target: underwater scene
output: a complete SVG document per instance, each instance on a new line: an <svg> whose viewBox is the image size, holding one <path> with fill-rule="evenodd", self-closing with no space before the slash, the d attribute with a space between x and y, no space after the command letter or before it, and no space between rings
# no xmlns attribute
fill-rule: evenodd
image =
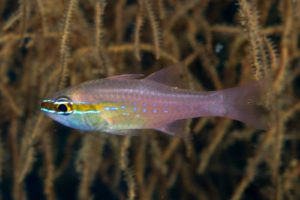
<svg viewBox="0 0 300 200"><path fill-rule="evenodd" d="M54 200L58 199L101 200L267 200L300 200L300 0L110 0L1 0L0 5L0 195L0 200Z"/></svg>

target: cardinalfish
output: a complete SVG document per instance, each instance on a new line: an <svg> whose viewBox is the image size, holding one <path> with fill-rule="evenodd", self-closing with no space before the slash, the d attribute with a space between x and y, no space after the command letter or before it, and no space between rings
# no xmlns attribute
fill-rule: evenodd
<svg viewBox="0 0 300 200"><path fill-rule="evenodd" d="M205 92L197 92L179 88L181 81L179 70L175 67L171 66L154 73L144 78L142 74L126 74L87 82L61 90L49 98L41 101L41 110L54 120L69 127L83 131L100 131L108 133L122 135L131 133L135 130L144 129L154 129L172 135L181 135L185 129L187 119L191 118L212 116L221 117L225 117L243 122L259 129L266 129L267 125L265 120L263 120L263 113L257 103L265 93L265 87L262 81L254 81L242 86L222 90Z"/></svg>

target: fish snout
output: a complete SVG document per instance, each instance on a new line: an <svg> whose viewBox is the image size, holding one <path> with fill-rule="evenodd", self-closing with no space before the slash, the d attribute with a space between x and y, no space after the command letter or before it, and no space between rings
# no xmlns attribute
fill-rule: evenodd
<svg viewBox="0 0 300 200"><path fill-rule="evenodd" d="M53 102L52 102L48 100L43 100L40 105L41 107L41 111L46 112L54 112L54 106Z"/></svg>

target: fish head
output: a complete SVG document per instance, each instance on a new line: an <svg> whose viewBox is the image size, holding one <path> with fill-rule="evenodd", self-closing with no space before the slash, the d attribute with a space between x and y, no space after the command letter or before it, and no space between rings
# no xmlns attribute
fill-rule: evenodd
<svg viewBox="0 0 300 200"><path fill-rule="evenodd" d="M67 91L69 92L59 92L48 98L42 100L41 105L41 109L47 116L60 123L66 126L76 129L84 131L88 131L103 130L107 128L108 124L106 120L101 117L101 111L94 109L94 107L88 103L83 101L82 96L77 92L71 91L73 92Z"/></svg>

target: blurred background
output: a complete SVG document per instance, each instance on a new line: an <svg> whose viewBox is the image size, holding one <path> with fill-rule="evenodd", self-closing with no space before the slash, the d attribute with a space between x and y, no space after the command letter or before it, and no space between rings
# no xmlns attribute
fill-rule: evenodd
<svg viewBox="0 0 300 200"><path fill-rule="evenodd" d="M300 199L300 155L300 100L300 0L239 1L231 0L126 0L0 0L0 189L0 200L19 199L185 199ZM114 136L99 132L85 133L65 127L44 116L40 111L40 100L65 87L91 80L124 73L140 73L147 74L180 62L190 89L198 91L218 90L236 86L254 80L266 80L268 92L262 105L269 110L270 130L261 131L229 119L208 117L191 120L189 137L177 138L156 131L144 130L137 136Z"/></svg>

